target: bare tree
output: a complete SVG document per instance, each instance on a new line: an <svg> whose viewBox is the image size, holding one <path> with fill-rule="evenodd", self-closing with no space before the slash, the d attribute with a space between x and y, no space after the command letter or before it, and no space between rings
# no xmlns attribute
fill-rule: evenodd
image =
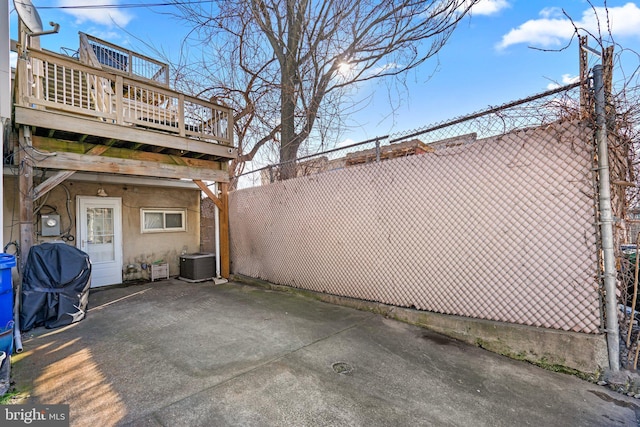
<svg viewBox="0 0 640 427"><path fill-rule="evenodd" d="M182 65L178 78L197 86L207 82L203 92L235 109L240 157L231 173L237 173L241 162L251 160L262 146L268 145L278 150L278 160L284 163L280 171L281 180L295 176L295 160L301 145L307 141L314 131L321 135L340 123L345 99L357 84L372 79L401 78L440 50L445 44L456 26L478 0L316 0L225 0L211 4L176 2L180 17L191 24L193 29L185 41L184 64L194 63L187 47L198 46L203 53L195 68Z"/></svg>

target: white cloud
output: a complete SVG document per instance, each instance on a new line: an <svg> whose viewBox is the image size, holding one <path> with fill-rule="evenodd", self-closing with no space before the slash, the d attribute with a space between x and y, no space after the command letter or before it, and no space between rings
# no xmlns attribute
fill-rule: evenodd
<svg viewBox="0 0 640 427"><path fill-rule="evenodd" d="M511 6L507 0L482 0L474 5L471 10L471 15L492 15L497 13Z"/></svg>
<svg viewBox="0 0 640 427"><path fill-rule="evenodd" d="M567 85L575 83L579 81L579 76L571 76L571 74L563 74L561 80L562 85ZM554 89L561 87L561 84L557 83L558 82L554 82L547 85L547 89L551 90Z"/></svg>
<svg viewBox="0 0 640 427"><path fill-rule="evenodd" d="M108 26L117 26L124 27L133 19L133 15L124 12L116 8L67 8L61 10L75 17L78 24L88 22ZM97 3L93 0L59 0L58 5L63 7L92 6ZM116 5L120 2L116 0L101 0L100 5Z"/></svg>
<svg viewBox="0 0 640 427"><path fill-rule="evenodd" d="M503 36L502 40L498 45L498 49L503 49L511 45L522 43L528 43L540 47L558 47L562 45L572 36L574 30L568 20L542 18L544 19L532 20L528 21L521 25L516 29L512 29L510 32Z"/></svg>
<svg viewBox="0 0 640 427"><path fill-rule="evenodd" d="M355 141L352 139L348 138L340 142L336 145L336 149L337 148L345 147L350 145L355 144Z"/></svg>
<svg viewBox="0 0 640 427"><path fill-rule="evenodd" d="M623 6L617 7L610 7L608 10L608 18L613 36L640 36L640 9L635 3L628 3ZM607 33L607 11L603 6L595 8L596 14L590 9L583 13L583 17L579 24L591 32L597 34L598 23L596 17L599 17L601 30L603 33Z"/></svg>
<svg viewBox="0 0 640 427"><path fill-rule="evenodd" d="M562 77L562 83L566 85L568 84L572 84L578 82L580 77L578 76L572 76L569 74L563 74Z"/></svg>
<svg viewBox="0 0 640 427"><path fill-rule="evenodd" d="M628 3L622 6L606 8L602 7L590 8L584 11L580 19L572 21L562 14L561 10L557 8L545 8L540 13L541 18L528 21L513 29L503 36L501 42L496 45L499 50L515 44L524 43L537 47L548 48L561 47L569 41L575 31L574 26L580 29L596 35L600 32L606 37L608 32L607 25L608 23L612 35L621 37L630 36L640 36L640 8L633 3ZM600 21L600 30L597 26Z"/></svg>
<svg viewBox="0 0 640 427"><path fill-rule="evenodd" d="M547 7L540 11L539 14L542 18L550 19L559 18L565 18L565 17L561 8L557 7Z"/></svg>
<svg viewBox="0 0 640 427"><path fill-rule="evenodd" d="M104 31L98 28L93 28L87 32L87 33L100 39L110 41L114 43L118 43L119 45L124 47L126 39L123 39L123 32L119 31L112 31L108 30Z"/></svg>

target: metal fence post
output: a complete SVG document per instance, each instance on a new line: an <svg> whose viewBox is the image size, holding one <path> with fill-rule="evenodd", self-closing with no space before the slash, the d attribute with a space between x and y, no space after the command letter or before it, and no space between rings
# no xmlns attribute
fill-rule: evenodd
<svg viewBox="0 0 640 427"><path fill-rule="evenodd" d="M376 139L375 143L376 161L378 164L380 161L380 140L378 139Z"/></svg>
<svg viewBox="0 0 640 427"><path fill-rule="evenodd" d="M596 128L596 138L598 158L600 224L604 266L604 276L606 327L609 361L610 370L616 371L620 370L619 353L619 330L617 309L616 289L617 273L615 259L613 232L613 220L611 202L610 182L607 135L605 107L605 91L603 77L603 66L599 64L593 67L593 73L595 96Z"/></svg>

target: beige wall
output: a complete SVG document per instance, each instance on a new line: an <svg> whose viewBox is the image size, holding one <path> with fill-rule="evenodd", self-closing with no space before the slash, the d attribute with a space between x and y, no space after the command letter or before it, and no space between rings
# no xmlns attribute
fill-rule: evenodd
<svg viewBox="0 0 640 427"><path fill-rule="evenodd" d="M76 236L75 214L76 210L76 196L96 196L98 188L103 188L110 197L118 197L122 198L123 236L123 281L149 278L150 269L141 269L142 264L148 264L161 260L169 263L170 275L179 275L179 256L183 253L194 253L200 251L200 191L195 189L173 188L164 188L132 185L79 182L68 180L51 191L45 203L50 206L55 207L61 218L62 230L68 229L70 223L66 203L67 197L62 184L69 190L70 198L70 210L72 220L70 235ZM187 208L186 232L152 233L141 233L140 222L140 208ZM19 241L19 216L16 178L4 176L4 244L13 241ZM39 243L55 239L38 236L37 241ZM47 213L53 209L44 206L40 212ZM7 252L12 253L14 248L9 248Z"/></svg>
<svg viewBox="0 0 640 427"><path fill-rule="evenodd" d="M597 256L592 163L591 131L580 123L565 122L540 128L518 131L464 145L439 148L436 152L341 169L230 193L230 232L232 272L274 283L325 293L446 314L577 332L599 333L601 324L597 274Z"/></svg>

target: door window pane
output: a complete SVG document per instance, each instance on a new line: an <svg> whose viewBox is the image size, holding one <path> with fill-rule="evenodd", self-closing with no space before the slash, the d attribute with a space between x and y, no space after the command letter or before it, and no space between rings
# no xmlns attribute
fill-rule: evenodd
<svg viewBox="0 0 640 427"><path fill-rule="evenodd" d="M112 208L87 207L86 213L87 223L87 252L93 262L111 261L115 258L114 235L114 213Z"/></svg>

